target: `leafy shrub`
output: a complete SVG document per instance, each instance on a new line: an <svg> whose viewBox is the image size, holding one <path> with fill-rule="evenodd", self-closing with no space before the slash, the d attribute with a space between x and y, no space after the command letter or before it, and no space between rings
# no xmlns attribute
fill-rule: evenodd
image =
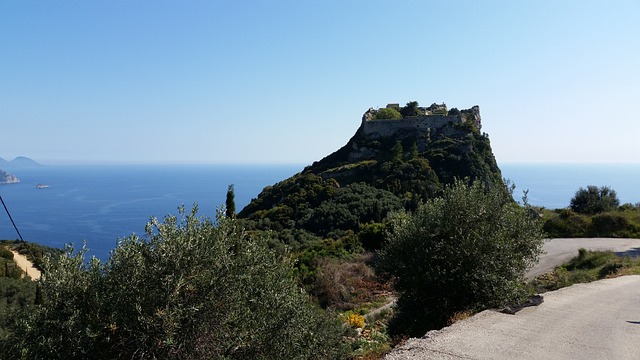
<svg viewBox="0 0 640 360"><path fill-rule="evenodd" d="M402 209L402 201L392 193L363 183L356 183L340 188L336 193L334 197L324 202L309 212L307 216L300 221L302 228L324 237L332 230L349 230L356 231L360 229L360 224L372 222L381 222L390 212Z"/></svg>
<svg viewBox="0 0 640 360"><path fill-rule="evenodd" d="M456 108L453 108L449 110L448 113L449 116L456 116L461 115L461 114L460 110Z"/></svg>
<svg viewBox="0 0 640 360"><path fill-rule="evenodd" d="M582 247L579 251L579 255L571 260L566 264L562 266L570 271L578 269L587 270L596 268L602 266L608 262L613 261L617 259L616 255L611 252L600 252L588 251Z"/></svg>
<svg viewBox="0 0 640 360"><path fill-rule="evenodd" d="M599 273L599 277L602 278L617 274L624 266L623 264L616 262L611 262L606 264L600 269Z"/></svg>
<svg viewBox="0 0 640 360"><path fill-rule="evenodd" d="M593 215L583 214L579 214L570 209L559 209L544 212L545 221L544 228L549 237L624 237L636 238L640 236L640 212L635 208L620 207L616 210Z"/></svg>
<svg viewBox="0 0 640 360"><path fill-rule="evenodd" d="M591 234L594 236L614 236L629 226L629 222L622 214L616 213L605 213L596 215L592 218L591 229Z"/></svg>
<svg viewBox="0 0 640 360"><path fill-rule="evenodd" d="M197 217L196 208L187 216L182 209L182 219L167 215L162 223L154 219L148 226L146 240L135 235L121 240L104 265L95 259L85 261L83 251L75 253L71 247L56 263L49 263L41 281L45 303L21 314L10 325L11 335L3 340L3 358L79 359L92 358L179 359L332 358L344 357L340 343L342 331L338 322L310 304L305 294L297 287L290 262L279 258L267 248L264 238L247 238L233 220L220 216L215 222Z"/></svg>
<svg viewBox="0 0 640 360"><path fill-rule="evenodd" d="M398 111L396 109L390 108L382 108L377 111L375 118L378 119L388 119L397 120L402 119L402 114Z"/></svg>
<svg viewBox="0 0 640 360"><path fill-rule="evenodd" d="M376 250L380 249L382 246L386 237L386 225L383 223L378 223L374 222L361 226L360 232L358 233L358 237L364 249L369 251Z"/></svg>
<svg viewBox="0 0 640 360"><path fill-rule="evenodd" d="M408 117L422 115L424 114L422 112L417 101L411 101L406 104L406 106L402 107L400 110L401 115L404 117Z"/></svg>
<svg viewBox="0 0 640 360"><path fill-rule="evenodd" d="M569 209L560 209L556 211L557 216L553 216L544 223L543 230L551 237L580 237L585 236L588 234L590 223L588 219L583 216L576 213Z"/></svg>
<svg viewBox="0 0 640 360"><path fill-rule="evenodd" d="M14 258L14 254L9 249L4 246L0 246L0 257L1 257L8 260L13 260Z"/></svg>
<svg viewBox="0 0 640 360"><path fill-rule="evenodd" d="M399 296L396 308L397 315L390 325L391 334L422 335L428 330L446 325L448 319L457 312L499 306L521 299L527 293L522 284L525 271L534 264L542 250L543 234L538 219L529 215L527 210L513 201L510 191L504 188L486 189L484 183L478 182L468 185L458 180L452 186L447 186L442 197L430 200L413 214L400 213L391 219L391 233L387 243L378 254L377 268L394 279Z"/></svg>
<svg viewBox="0 0 640 360"><path fill-rule="evenodd" d="M36 283L26 278L20 278L21 271L14 267L16 276L12 276L14 273L0 277L0 319L5 320L9 314L18 310L34 304L36 291Z"/></svg>
<svg viewBox="0 0 640 360"><path fill-rule="evenodd" d="M595 186L588 186L586 189L582 188L579 189L571 200L570 205L571 209L577 213L586 214L594 214L614 210L619 206L619 201L616 192L608 187L604 186L599 188Z"/></svg>

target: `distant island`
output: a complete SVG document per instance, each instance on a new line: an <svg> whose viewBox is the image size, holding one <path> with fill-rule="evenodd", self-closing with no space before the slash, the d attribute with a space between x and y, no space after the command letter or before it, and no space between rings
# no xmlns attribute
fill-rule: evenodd
<svg viewBox="0 0 640 360"><path fill-rule="evenodd" d="M28 168L40 167L42 165L35 161L27 157L19 156L10 161L0 158L0 169L5 169L12 170Z"/></svg>
<svg viewBox="0 0 640 360"><path fill-rule="evenodd" d="M0 158L0 184L6 184L19 183L20 179L16 176L2 169L6 169L12 171L23 169L38 167L43 166L30 158L19 156L10 161Z"/></svg>

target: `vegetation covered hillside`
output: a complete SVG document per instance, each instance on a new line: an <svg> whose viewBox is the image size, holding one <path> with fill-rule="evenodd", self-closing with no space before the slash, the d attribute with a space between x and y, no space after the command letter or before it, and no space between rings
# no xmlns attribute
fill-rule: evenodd
<svg viewBox="0 0 640 360"><path fill-rule="evenodd" d="M466 116L470 110L446 109L446 105L433 105L429 108L419 108L417 102L411 102L396 111L392 106L379 110L370 110L365 114L361 127L345 146L321 160L307 167L300 173L275 185L267 187L239 213L239 217L251 220L257 229L285 230L285 234L299 233L284 239L295 247L300 246L300 229L310 236L337 239L358 233L367 224L383 222L389 213L403 208L409 210L415 209L417 204L440 195L444 185L452 183L456 178L478 180L490 187L503 184L500 171L493 156L488 135L480 132L479 125ZM420 122L430 123L429 127L397 131L391 135L373 136L364 131L367 126L375 125L382 128L381 133L399 126L406 122Z"/></svg>

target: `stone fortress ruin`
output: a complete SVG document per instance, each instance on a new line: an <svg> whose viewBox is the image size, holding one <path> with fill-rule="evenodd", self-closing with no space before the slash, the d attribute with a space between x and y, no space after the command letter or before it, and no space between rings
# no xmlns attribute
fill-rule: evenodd
<svg viewBox="0 0 640 360"><path fill-rule="evenodd" d="M371 108L365 112L362 118L362 124L361 128L366 139L374 139L402 135L403 133L412 134L421 133L425 134L433 132L446 132L447 128L453 128L453 125L460 125L470 121L473 123L478 130L481 130L481 120L479 106L474 106L469 109L461 110L453 108L449 111L446 104L437 104L435 103L428 107L416 107L418 115L409 116L405 116L401 119L387 119L379 118L378 114L379 110ZM401 111L399 104L389 104L385 107Z"/></svg>

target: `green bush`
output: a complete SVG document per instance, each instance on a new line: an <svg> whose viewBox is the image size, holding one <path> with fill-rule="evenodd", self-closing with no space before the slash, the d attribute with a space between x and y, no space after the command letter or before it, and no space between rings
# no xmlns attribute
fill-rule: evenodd
<svg viewBox="0 0 640 360"><path fill-rule="evenodd" d="M570 202L571 209L577 213L586 214L595 214L604 212L614 210L619 206L619 201L616 192L608 187L604 186L599 188L595 186L588 186L586 189L580 188Z"/></svg>
<svg viewBox="0 0 640 360"><path fill-rule="evenodd" d="M4 246L0 246L0 257L1 257L8 260L13 260L14 258L14 253Z"/></svg>
<svg viewBox="0 0 640 360"><path fill-rule="evenodd" d="M589 219L582 215L577 214L569 209L559 209L554 213L558 214L553 216L544 223L543 229L551 238L574 237L580 237L587 236L589 231L590 223Z"/></svg>
<svg viewBox="0 0 640 360"><path fill-rule="evenodd" d="M453 108L449 110L448 113L449 116L457 116L461 115L461 111L460 110L456 108Z"/></svg>
<svg viewBox="0 0 640 360"><path fill-rule="evenodd" d="M325 236L332 230L347 230L358 231L362 223L379 222L385 219L389 212L400 210L402 206L402 201L392 193L363 183L353 183L337 190L335 196L309 211L308 215L300 220L300 226L304 229L318 235Z"/></svg>
<svg viewBox="0 0 640 360"><path fill-rule="evenodd" d="M545 218L544 229L547 233L549 237L561 238L566 237L619 237L640 238L640 214L635 207L621 207L616 210L593 215L579 214L569 209L558 209L551 211L545 211Z"/></svg>
<svg viewBox="0 0 640 360"><path fill-rule="evenodd" d="M396 109L390 108L382 108L377 111L375 118L378 119L388 119L397 120L402 119L402 114L398 111Z"/></svg>
<svg viewBox="0 0 640 360"><path fill-rule="evenodd" d="M598 252L588 251L584 248L580 248L578 256L574 258L566 264L562 266L570 271L577 270L587 270L594 269L600 267L604 265L610 261L616 260L616 256L611 252Z"/></svg>
<svg viewBox="0 0 640 360"><path fill-rule="evenodd" d="M616 213L606 213L604 214L600 214L593 216L591 226L591 232L592 236L614 236L618 233L622 231L629 226L629 222L622 214Z"/></svg>
<svg viewBox="0 0 640 360"><path fill-rule="evenodd" d="M419 105L417 101L411 101L406 104L406 106L401 108L400 112L403 117L410 117L414 116L423 115L422 111L419 107Z"/></svg>
<svg viewBox="0 0 640 360"><path fill-rule="evenodd" d="M377 223L373 222L362 226L358 235L359 240L365 250L372 251L380 249L382 246L386 236L386 225L383 223Z"/></svg>
<svg viewBox="0 0 640 360"><path fill-rule="evenodd" d="M453 185L447 186L442 197L428 201L413 214L400 213L391 219L391 233L387 243L378 254L377 269L394 279L399 296L396 309L396 316L388 329L393 333L420 337L428 330L446 325L448 319L456 312L499 306L522 299L527 293L523 281L525 271L536 262L542 248L543 233L537 217L530 216L527 210L513 201L510 191L504 188L486 189L484 183L475 182L470 186L458 179Z"/></svg>
<svg viewBox="0 0 640 360"><path fill-rule="evenodd" d="M168 215L162 223L154 219L148 226L146 240L135 235L121 240L104 265L95 259L86 262L83 251L75 252L71 249L55 263L46 263L48 271L43 274L42 287L45 303L17 316L10 326L11 334L3 339L3 358L76 359L181 359L334 358L343 357L341 342L342 329L337 321L309 303L308 298L296 284L290 261L284 261L266 247L266 239L246 237L235 221L221 216L215 222L197 217L196 209L178 219Z"/></svg>

